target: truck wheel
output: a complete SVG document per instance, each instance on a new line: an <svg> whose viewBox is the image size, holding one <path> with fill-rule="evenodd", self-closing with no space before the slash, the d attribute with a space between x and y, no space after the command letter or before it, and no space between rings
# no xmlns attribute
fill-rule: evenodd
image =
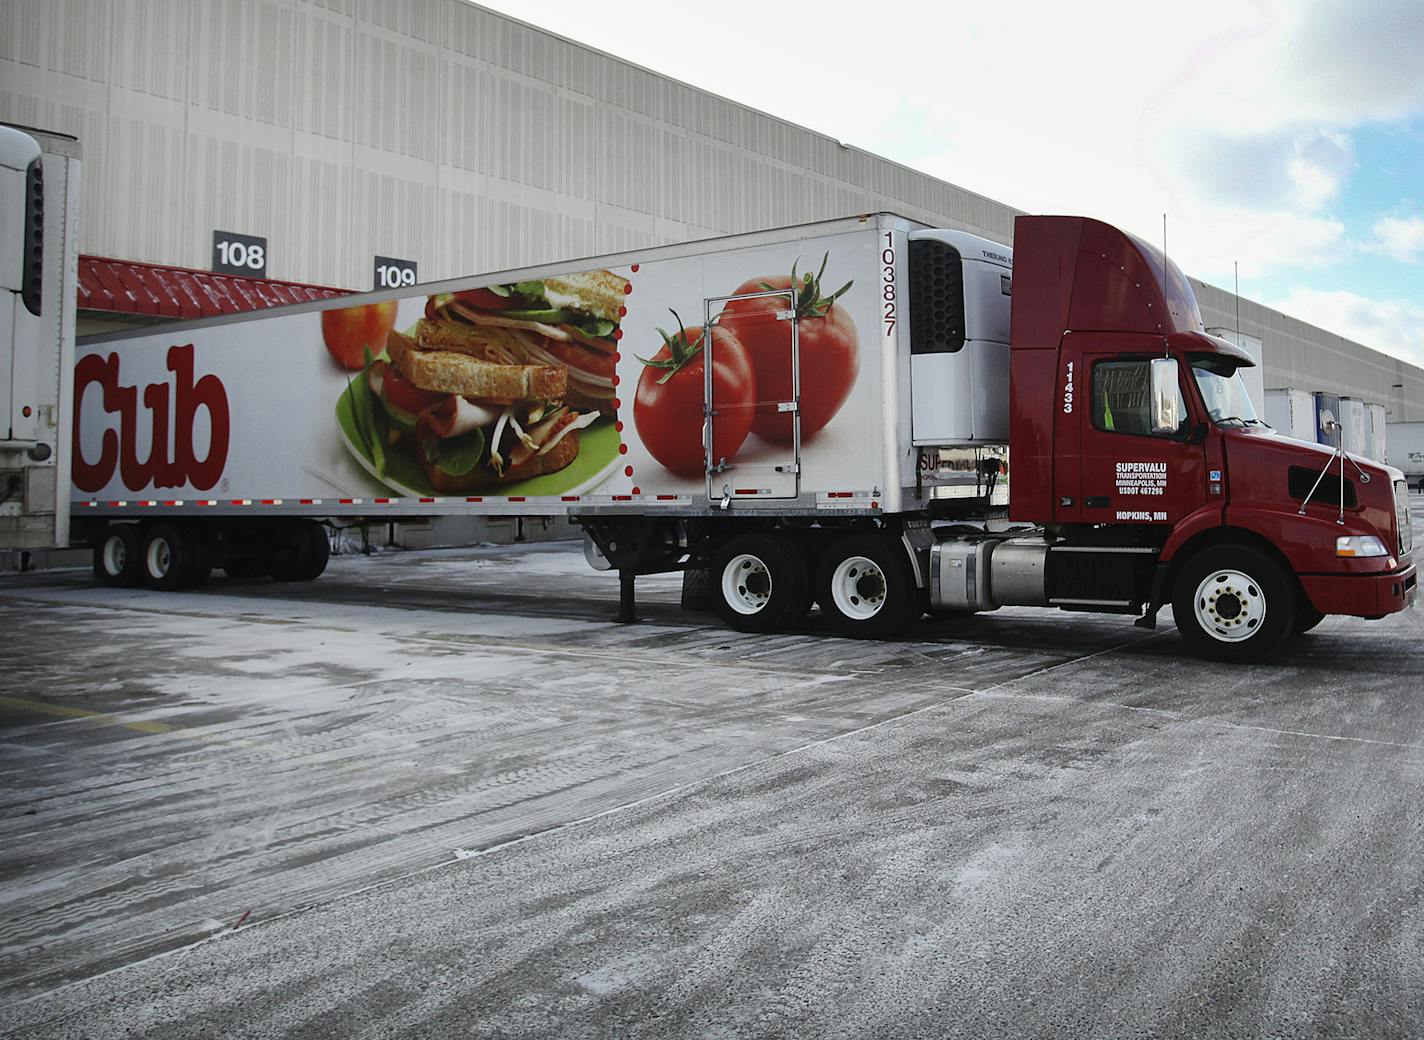
<svg viewBox="0 0 1424 1040"><path fill-rule="evenodd" d="M95 577L104 584L113 587L131 587L141 584L143 580L143 545L138 526L134 524L116 524L106 526L93 549L93 568Z"/></svg>
<svg viewBox="0 0 1424 1040"><path fill-rule="evenodd" d="M749 533L731 538L714 557L711 569L714 609L723 622L739 632L772 632L784 627L799 604L804 603L809 578L804 557L786 538L775 534Z"/></svg>
<svg viewBox="0 0 1424 1040"><path fill-rule="evenodd" d="M190 571L190 565L194 552L190 533L177 525L166 523L159 523L150 528L144 543L142 560L144 584L157 591L173 591L181 587Z"/></svg>
<svg viewBox="0 0 1424 1040"><path fill-rule="evenodd" d="M1278 651L1296 631L1297 607L1294 581L1279 563L1259 550L1244 546L1220 546L1206 549L1187 561L1178 575L1172 598L1173 617L1184 639L1196 653L1213 660L1242 663L1265 660Z"/></svg>
<svg viewBox="0 0 1424 1040"><path fill-rule="evenodd" d="M326 568L330 558L330 543L325 526L316 520L304 520L302 524L310 544L310 555L302 580L314 580L322 574Z"/></svg>
<svg viewBox="0 0 1424 1040"><path fill-rule="evenodd" d="M854 638L885 638L917 616L917 591L909 564L898 541L888 537L864 534L847 537L833 545L820 562L817 579L817 597L823 612L837 632Z"/></svg>
<svg viewBox="0 0 1424 1040"><path fill-rule="evenodd" d="M1318 625L1324 618L1325 614L1314 607L1302 594L1297 603L1297 609L1295 625L1295 633L1301 634L1309 631Z"/></svg>

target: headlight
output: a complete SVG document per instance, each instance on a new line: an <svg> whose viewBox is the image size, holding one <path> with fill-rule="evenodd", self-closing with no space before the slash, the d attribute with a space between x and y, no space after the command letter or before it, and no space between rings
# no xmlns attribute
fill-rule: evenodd
<svg viewBox="0 0 1424 1040"><path fill-rule="evenodd" d="M1380 538L1372 536L1342 536L1337 538L1336 547L1336 557L1381 557L1389 554Z"/></svg>

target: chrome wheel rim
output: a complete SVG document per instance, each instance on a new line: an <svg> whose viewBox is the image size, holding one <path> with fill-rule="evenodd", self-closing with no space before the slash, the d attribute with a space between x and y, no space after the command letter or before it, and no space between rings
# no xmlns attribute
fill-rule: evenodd
<svg viewBox="0 0 1424 1040"><path fill-rule="evenodd" d="M723 570L721 579L723 596L730 607L739 614L746 616L754 615L762 611L770 601L772 592L771 576L765 562L758 557L745 553L732 558Z"/></svg>
<svg viewBox="0 0 1424 1040"><path fill-rule="evenodd" d="M833 571L830 586L831 595L837 609L842 615L855 620L867 620L876 616L882 608L886 600L887 582L883 571L875 561L863 556L851 556L841 561Z"/></svg>
<svg viewBox="0 0 1424 1040"><path fill-rule="evenodd" d="M1236 570L1226 569L1212 572L1198 584L1194 600L1194 610L1196 619L1203 630L1217 640L1232 643L1250 639L1259 632L1267 612L1267 603L1259 584L1247 574Z"/></svg>

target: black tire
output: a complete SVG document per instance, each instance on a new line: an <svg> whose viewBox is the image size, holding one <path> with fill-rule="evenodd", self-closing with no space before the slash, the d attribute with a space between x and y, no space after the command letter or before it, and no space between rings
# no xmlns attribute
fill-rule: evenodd
<svg viewBox="0 0 1424 1040"><path fill-rule="evenodd" d="M208 581L212 570L212 550L202 531L195 526L187 528L186 532L188 536L192 553L188 561L188 571L184 578L182 588L199 588Z"/></svg>
<svg viewBox="0 0 1424 1040"><path fill-rule="evenodd" d="M856 534L839 540L822 557L817 571L816 594L823 613L838 633L854 638L886 638L919 616L920 597L905 550L898 538L889 534Z"/></svg>
<svg viewBox="0 0 1424 1040"><path fill-rule="evenodd" d="M268 578L271 564L264 558L246 557L231 560L222 567L224 572L229 578L241 580Z"/></svg>
<svg viewBox="0 0 1424 1040"><path fill-rule="evenodd" d="M330 556L330 543L326 527L318 521L307 520L302 522L310 545L310 555L302 580L316 580L326 569Z"/></svg>
<svg viewBox="0 0 1424 1040"><path fill-rule="evenodd" d="M815 579L819 560L809 544L799 540L794 543L794 547L801 555L806 577L802 596L792 607L785 622L786 627L797 624L806 616L814 604L816 587Z"/></svg>
<svg viewBox="0 0 1424 1040"><path fill-rule="evenodd" d="M105 526L94 546L93 553L93 571L97 580L111 587L133 587L143 583L143 541L138 524L113 524Z"/></svg>
<svg viewBox="0 0 1424 1040"><path fill-rule="evenodd" d="M312 564L313 544L304 521L284 525L276 534L268 564L268 572L272 578L280 582L292 582L306 580Z"/></svg>
<svg viewBox="0 0 1424 1040"><path fill-rule="evenodd" d="M182 587L190 572L190 566L194 551L192 534L181 526L168 523L158 523L149 528L143 543L143 582L149 588L158 591L173 591Z"/></svg>
<svg viewBox="0 0 1424 1040"><path fill-rule="evenodd" d="M780 630L789 623L795 610L806 600L806 588L810 581L804 556L790 540L779 534L755 532L732 537L714 556L710 572L714 611L725 624L738 631L766 633Z"/></svg>
<svg viewBox="0 0 1424 1040"><path fill-rule="evenodd" d="M1309 631L1316 627L1325 617L1324 613L1316 609L1302 593L1297 600L1297 609L1295 625L1295 633L1302 634Z"/></svg>
<svg viewBox="0 0 1424 1040"><path fill-rule="evenodd" d="M1234 663L1248 663L1266 660L1276 654L1297 631L1297 590L1293 578L1279 562L1263 551L1246 546L1224 545L1205 549L1185 562L1175 581L1172 602L1174 620L1185 641L1196 654L1212 660Z"/></svg>

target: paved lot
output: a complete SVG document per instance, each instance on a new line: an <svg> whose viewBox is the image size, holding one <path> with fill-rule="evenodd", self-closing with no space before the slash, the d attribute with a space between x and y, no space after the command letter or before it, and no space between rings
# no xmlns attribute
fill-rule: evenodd
<svg viewBox="0 0 1424 1040"><path fill-rule="evenodd" d="M815 617L790 636L740 636L678 611L675 578L641 580L642 626L611 624L617 581L587 571L573 546L544 546L335 559L327 576L306 589L216 579L202 595L100 590L76 572L0 582L0 675L0 1031L23 1036L175 1035L644 1036L1418 1035L1424 1028L1424 611L1373 623L1330 618L1282 665L1238 670L1187 660L1169 620L1153 635L1119 619L1008 609L945 627L927 620L895 644L860 644L824 636Z"/></svg>

